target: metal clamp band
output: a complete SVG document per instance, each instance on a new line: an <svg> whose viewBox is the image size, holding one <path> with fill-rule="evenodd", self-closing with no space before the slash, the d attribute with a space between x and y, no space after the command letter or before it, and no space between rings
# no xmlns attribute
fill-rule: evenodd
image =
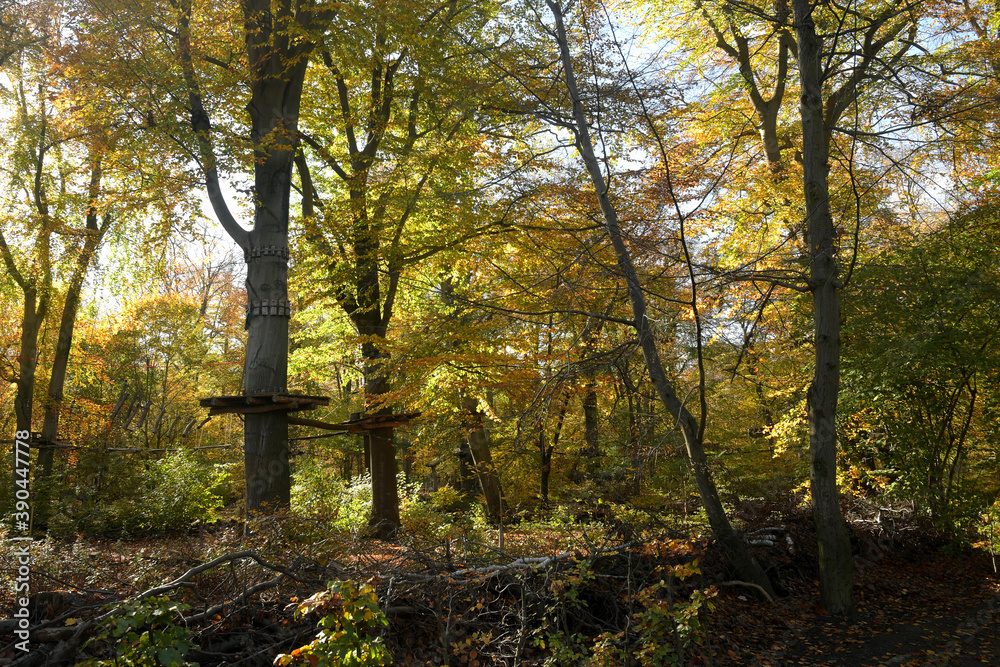
<svg viewBox="0 0 1000 667"><path fill-rule="evenodd" d="M252 300L247 308L247 318L252 315L271 316L279 316L290 317L291 311L291 302L288 300Z"/></svg>
<svg viewBox="0 0 1000 667"><path fill-rule="evenodd" d="M287 261L289 256L288 247L268 246L246 249L244 251L244 256L245 262L249 263L253 259L257 259L263 257L278 257Z"/></svg>

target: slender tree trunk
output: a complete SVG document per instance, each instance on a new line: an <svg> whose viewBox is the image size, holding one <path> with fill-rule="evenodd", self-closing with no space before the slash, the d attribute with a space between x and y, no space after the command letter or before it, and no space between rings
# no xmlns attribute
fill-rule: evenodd
<svg viewBox="0 0 1000 667"><path fill-rule="evenodd" d="M596 378L596 370L592 359L597 351L599 337L604 325L604 320L598 317L590 316L587 320L581 335L584 345L583 373L585 380L582 408L584 419L584 425L585 455L593 457L600 456L599 431L599 409ZM610 315L612 306L608 306L605 314Z"/></svg>
<svg viewBox="0 0 1000 667"><path fill-rule="evenodd" d="M85 242L77 258L67 291L61 317L48 387L48 392L41 435L41 441L49 446L39 450L37 478L44 483L38 486L34 524L42 528L47 525L50 501L50 493L45 484L51 476L55 450L52 446L58 438L59 422L69 358L84 279L112 219L108 214L99 227L96 205L100 187L101 175L100 159L93 163L89 191L90 202L85 221Z"/></svg>
<svg viewBox="0 0 1000 667"><path fill-rule="evenodd" d="M766 394L764 381L759 377L758 359L751 340L747 346L748 363L749 367L748 374L758 400L758 409L764 428L767 434L765 438L768 444L769 453L774 456L777 440L774 434L775 422Z"/></svg>
<svg viewBox="0 0 1000 667"><path fill-rule="evenodd" d="M455 453L458 463L458 471L457 488L461 497L461 506L463 510L468 509L474 496L480 488L475 477L475 466L468 438L461 438L458 443Z"/></svg>
<svg viewBox="0 0 1000 667"><path fill-rule="evenodd" d="M35 287L29 287L25 290L21 326L20 348L18 359L18 373L14 403L16 424L16 430L30 432L32 425L33 397L38 360L38 335L45 316L46 299L43 297L40 305Z"/></svg>
<svg viewBox="0 0 1000 667"><path fill-rule="evenodd" d="M549 498L549 482L551 474L551 464L553 455L561 435L561 431L564 424L569 402L568 393L562 401L552 438L551 444L547 444L545 425L542 419L539 424L539 437L538 446L540 454L540 493L543 505L548 506Z"/></svg>
<svg viewBox="0 0 1000 667"><path fill-rule="evenodd" d="M36 379L39 331L44 320L47 298L43 297L39 306L35 286L25 287L21 327L21 336L15 397L14 402L16 426L16 431L30 434L23 440L29 440L32 426L33 406L33 397ZM12 447L11 471L18 467L16 459L17 447ZM32 482L32 488L37 488L38 469L36 460L35 478ZM29 458L27 474L31 480L31 463Z"/></svg>
<svg viewBox="0 0 1000 667"><path fill-rule="evenodd" d="M836 414L840 379L840 322L838 268L833 221L829 199L828 129L825 124L821 69L821 41L816 32L809 0L793 0L802 91L800 109L803 139L803 173L810 261L810 286L813 296L815 332L815 374L807 395L810 448L812 505L819 546L821 606L832 614L851 614L854 609L852 594L853 569L849 534L840 507L836 478L837 464Z"/></svg>
<svg viewBox="0 0 1000 667"><path fill-rule="evenodd" d="M483 414L479 407L478 402L474 397L463 395L461 399L462 406L469 418L468 427L468 441L479 483L485 498L488 517L492 522L497 523L502 521L504 510L504 503L501 484L499 475L493 463L489 437L485 427Z"/></svg>
<svg viewBox="0 0 1000 667"><path fill-rule="evenodd" d="M640 432L636 404L638 391L632 382L630 377L628 368L619 368L619 375L625 388L625 395L627 402L627 411L629 434L629 440L630 452L634 461L638 460L640 445Z"/></svg>
<svg viewBox="0 0 1000 667"><path fill-rule="evenodd" d="M549 506L549 482L551 471L551 461L554 450L554 446L548 445L544 423L539 423L539 429L537 446L540 454L539 462L540 466L539 489L539 493L543 508Z"/></svg>
<svg viewBox="0 0 1000 667"><path fill-rule="evenodd" d="M678 397L663 368L647 310L645 296L618 221L617 211L612 203L600 163L595 155L580 91L577 85L563 18L562 8L552 0L546 1L555 18L557 39L564 72L567 91L572 101L573 125L577 148L593 183L608 233L615 251L619 268L625 281L632 308L635 328L648 372L661 402L676 420L684 439L689 460L710 525L717 540L742 576L773 597L773 589L764 571L750 553L746 544L729 523L710 472L704 446L702 426Z"/></svg>
<svg viewBox="0 0 1000 667"><path fill-rule="evenodd" d="M585 393L582 403L582 407L584 418L584 437L586 445L586 454L593 457L600 456L599 435L599 418L598 397L594 381L591 377L585 386Z"/></svg>

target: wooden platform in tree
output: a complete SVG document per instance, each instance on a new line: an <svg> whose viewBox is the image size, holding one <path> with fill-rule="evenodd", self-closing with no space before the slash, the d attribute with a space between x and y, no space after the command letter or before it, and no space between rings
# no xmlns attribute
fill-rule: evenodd
<svg viewBox="0 0 1000 667"><path fill-rule="evenodd" d="M314 409L315 407L328 405L330 398L323 396L312 396L283 393L259 393L255 394L232 396L221 396L199 399L200 406L209 408L209 416L231 413L260 413L276 411L283 411L288 412Z"/></svg>
<svg viewBox="0 0 1000 667"><path fill-rule="evenodd" d="M30 436L27 442L29 446L34 449L61 449L80 448L71 441L58 439L53 441L47 441L43 439L40 432L31 432ZM19 441L24 442L24 440L2 439L0 443L8 444L12 444Z"/></svg>
<svg viewBox="0 0 1000 667"><path fill-rule="evenodd" d="M378 415L361 417L352 415L352 419L345 422L335 423L330 423L299 417L288 417L288 425L311 426L317 428L334 431L345 431L351 433L361 433L371 430L383 428L395 428L407 425L414 419L420 416L420 411L402 414Z"/></svg>

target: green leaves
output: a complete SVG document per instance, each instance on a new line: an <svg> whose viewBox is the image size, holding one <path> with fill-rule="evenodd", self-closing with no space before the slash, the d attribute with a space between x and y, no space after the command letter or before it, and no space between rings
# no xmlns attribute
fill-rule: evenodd
<svg viewBox="0 0 1000 667"><path fill-rule="evenodd" d="M298 618L312 613L324 614L317 624L322 629L314 641L287 654L280 654L273 663L278 666L307 664L311 667L366 667L392 664L392 659L381 638L371 636L379 627L388 625L388 620L378 606L377 594L370 584L345 580L329 582L327 590L318 592L300 604L295 613Z"/></svg>
<svg viewBox="0 0 1000 667"><path fill-rule="evenodd" d="M173 601L168 597L149 597L126 606L104 623L87 645L108 641L115 646L117 657L111 660L93 660L80 663L86 667L107 667L122 665L129 667L174 667L182 665L196 667L199 663L188 663L184 659L190 650L198 648L198 644L191 640L188 628L174 622L179 618L183 621L182 613L190 609L189 605Z"/></svg>
<svg viewBox="0 0 1000 667"><path fill-rule="evenodd" d="M1000 274L994 210L985 208L971 212L928 234L915 237L911 243L887 249L857 273L855 288L844 303L848 324L845 329L844 448L863 482L862 488L884 488L899 497L917 498L950 532L966 519L961 518L981 502L976 496L992 492L990 467L997 447L989 414L999 398L994 390L996 369L1000 363L1000 299L995 289Z"/></svg>

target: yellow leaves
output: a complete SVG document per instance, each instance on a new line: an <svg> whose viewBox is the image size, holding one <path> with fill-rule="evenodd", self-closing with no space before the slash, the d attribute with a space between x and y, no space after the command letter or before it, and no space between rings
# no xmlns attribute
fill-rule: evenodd
<svg viewBox="0 0 1000 667"><path fill-rule="evenodd" d="M321 609L330 602L328 591L321 591L314 594L304 601L299 604L296 613L297 616L303 616Z"/></svg>

